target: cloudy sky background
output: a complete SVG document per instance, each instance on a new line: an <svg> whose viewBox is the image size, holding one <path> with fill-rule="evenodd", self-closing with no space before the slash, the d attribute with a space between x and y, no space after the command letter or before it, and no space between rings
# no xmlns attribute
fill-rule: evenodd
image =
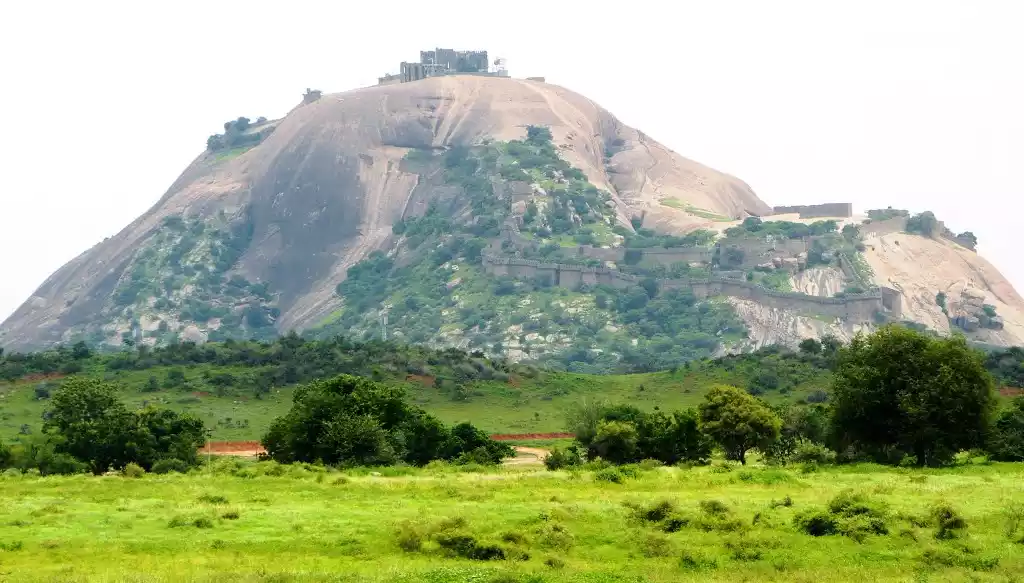
<svg viewBox="0 0 1024 583"><path fill-rule="evenodd" d="M297 103L306 86L333 92L374 84L377 77L432 46L479 49L507 58L513 77L538 75L583 94L681 154L744 179L769 205L853 201L857 211L886 206L933 211L954 230L972 230L980 239L979 250L1024 291L1024 262L1020 258L1024 190L1019 173L1024 155L1024 37L1020 30L1024 9L1018 2L885 1L648 1L388 2L219 2L142 3L138 2L10 2L0 7L0 114L4 115L0 153L0 321L15 310L49 274L92 245L117 232L153 204L225 121L241 115L279 117Z"/></svg>

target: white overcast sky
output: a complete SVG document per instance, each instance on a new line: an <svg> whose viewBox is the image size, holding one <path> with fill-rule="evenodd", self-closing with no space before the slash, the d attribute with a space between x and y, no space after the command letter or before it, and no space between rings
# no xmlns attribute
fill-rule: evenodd
<svg viewBox="0 0 1024 583"><path fill-rule="evenodd" d="M621 118L683 155L744 179L769 204L853 201L857 211L886 205L934 212L952 228L977 233L981 251L1024 291L1022 163L1024 159L1024 3L1013 1L668 1L557 0L405 2L229 2L50 2L0 2L0 319L6 317L54 270L96 242L113 235L152 205L227 119L281 116L297 102L306 86L333 92L368 85L427 47L487 49L493 57L506 56L512 76L541 76L592 98Z"/></svg>

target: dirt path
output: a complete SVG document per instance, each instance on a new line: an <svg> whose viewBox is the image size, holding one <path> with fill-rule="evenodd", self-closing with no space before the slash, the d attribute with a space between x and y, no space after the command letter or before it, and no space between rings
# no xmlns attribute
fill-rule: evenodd
<svg viewBox="0 0 1024 583"><path fill-rule="evenodd" d="M199 451L200 455L232 456L243 457L254 457L266 452L258 441L236 441L234 442L209 442ZM541 448L518 446L514 446L517 456L504 460L503 465L540 465L549 454L548 450Z"/></svg>
<svg viewBox="0 0 1024 583"><path fill-rule="evenodd" d="M517 454L516 457L508 458L503 461L503 465L509 466L532 465L541 465L550 452L547 449L518 446L513 446Z"/></svg>

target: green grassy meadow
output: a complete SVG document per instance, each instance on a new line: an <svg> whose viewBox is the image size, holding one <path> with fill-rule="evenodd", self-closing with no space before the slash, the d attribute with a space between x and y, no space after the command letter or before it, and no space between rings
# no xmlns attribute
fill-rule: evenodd
<svg viewBox="0 0 1024 583"><path fill-rule="evenodd" d="M717 383L734 384L740 381L730 372L715 368L700 369L630 375L590 375L548 371L537 378L517 377L507 382L479 381L472 384L466 400L455 400L449 392L435 388L430 377L396 383L406 388L412 402L448 423L468 421L491 433L530 433L563 431L565 409L585 399L604 400L613 403L627 403L649 411L656 407L668 411L698 405L708 387ZM88 372L82 373L106 379L122 387L121 398L132 406L149 404L198 415L213 432L213 440L258 440L274 418L284 414L291 405L293 387L277 387L259 400L249 391L231 389L219 397L215 388L202 384L201 373L205 370L231 373L241 377L254 369L241 367L212 367L203 365L184 369L194 390L163 389L153 392L144 391L150 376L163 379L169 369L161 367L140 371ZM47 401L36 399L34 390L39 381L20 381L13 383L0 383L0 439L15 440L26 424L31 432L40 432ZM773 392L763 395L770 402L796 402L813 390L828 386L827 373L785 393Z"/></svg>
<svg viewBox="0 0 1024 583"><path fill-rule="evenodd" d="M103 476L0 476L0 581L410 581L444 582L789 581L1018 581L1024 569L1024 464L968 464L946 469L909 470L857 465L806 470L716 465L707 467L638 469L621 483L602 482L594 471L548 472L535 466L475 471L444 466L337 471L310 466L223 459L187 475ZM840 535L813 537L795 528L793 518L803 511L825 508L830 500L848 489L863 495L874 505L884 507L887 534L855 539ZM948 540L936 540L936 528L922 517L937 503L948 503L966 520L966 529ZM630 507L650 509L665 500L690 521L672 532ZM445 541L503 550L504 560L477 560L452 556L439 545Z"/></svg>

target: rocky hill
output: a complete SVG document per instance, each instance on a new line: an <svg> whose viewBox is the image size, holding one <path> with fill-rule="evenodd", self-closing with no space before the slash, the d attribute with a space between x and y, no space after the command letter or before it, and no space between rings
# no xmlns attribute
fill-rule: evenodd
<svg viewBox="0 0 1024 583"><path fill-rule="evenodd" d="M1021 344L1022 300L991 266L949 241L915 235L874 235L849 218L762 223L773 211L742 182L677 155L582 96L550 84L504 78L453 76L326 95L311 93L282 120L229 123L149 212L54 273L0 328L0 345L21 350L69 342L162 344L178 339L268 338L293 328L313 335L345 334L449 345L592 371L654 368L712 354L828 333L844 336L890 319L914 319L945 333L951 321L992 344ZM898 236L904 253L956 254L960 262L926 279L904 267L916 260L890 252ZM941 291L951 297L944 328L926 299Z"/></svg>

